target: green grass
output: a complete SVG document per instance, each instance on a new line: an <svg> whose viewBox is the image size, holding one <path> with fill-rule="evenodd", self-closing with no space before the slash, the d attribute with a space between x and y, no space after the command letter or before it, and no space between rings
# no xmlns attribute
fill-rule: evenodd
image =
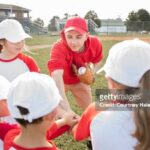
<svg viewBox="0 0 150 150"><path fill-rule="evenodd" d="M46 35L48 36L42 35L44 36L40 35L42 36L32 36L32 38L31 39L27 39L26 42L29 46L38 45L50 45L58 39L58 36L54 36Z"/></svg>
<svg viewBox="0 0 150 150"><path fill-rule="evenodd" d="M77 142L73 140L72 136L68 134L64 134L64 135L54 140L54 141L59 148L63 150L85 150L86 148L85 140L84 142ZM32 56L35 59L39 66L42 74L43 73L48 74L47 63L49 59L49 57L50 49L46 48L47 49L37 50L32 51L33 53L34 54L28 53L27 54ZM55 36L52 37L48 36L37 36L32 39L29 39L26 41L27 45L44 45L51 44L59 38ZM107 84L104 75L104 73L103 73L99 75L96 75L96 81L92 86L93 100L94 98L94 91L96 90L94 89L107 87ZM109 49L113 45L119 41L103 41L102 39L103 49L103 53L104 57L102 61L101 65L103 65L107 57ZM68 93L67 96L70 102L72 108L76 113L81 114L82 112L82 111L76 104L74 99L71 94L72 93ZM101 40L101 37L100 38Z"/></svg>

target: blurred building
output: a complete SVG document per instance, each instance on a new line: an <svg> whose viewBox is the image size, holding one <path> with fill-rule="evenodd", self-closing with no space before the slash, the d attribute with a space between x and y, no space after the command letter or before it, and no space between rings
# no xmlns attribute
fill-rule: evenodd
<svg viewBox="0 0 150 150"><path fill-rule="evenodd" d="M29 14L31 10L26 8L15 5L5 4L0 4L0 22L5 19L15 19L19 21L23 26L24 30L29 33L33 33L38 34L46 33L48 31L42 27L44 26L40 26L40 24L33 22L31 20L30 14Z"/></svg>
<svg viewBox="0 0 150 150"><path fill-rule="evenodd" d="M98 32L103 33L126 33L127 32L127 28L124 23L121 19L122 18L119 18L115 19L101 19L101 27L97 29Z"/></svg>

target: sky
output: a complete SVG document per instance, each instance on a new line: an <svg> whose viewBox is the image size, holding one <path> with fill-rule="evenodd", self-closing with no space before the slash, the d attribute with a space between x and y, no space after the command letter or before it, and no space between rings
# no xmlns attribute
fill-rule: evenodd
<svg viewBox="0 0 150 150"><path fill-rule="evenodd" d="M84 17L86 13L90 10L94 10L97 14L100 20L101 19L114 19L120 17L124 20L127 18L128 14L132 11L136 11L142 8L145 9L150 12L150 0L0 0L0 3L5 4L12 4L21 6L27 8L31 10L30 15L32 19L33 20L39 17L40 18L44 20L45 25L47 25L53 16L58 16L63 19L65 13L67 13L71 15L76 14L80 15L78 16Z"/></svg>

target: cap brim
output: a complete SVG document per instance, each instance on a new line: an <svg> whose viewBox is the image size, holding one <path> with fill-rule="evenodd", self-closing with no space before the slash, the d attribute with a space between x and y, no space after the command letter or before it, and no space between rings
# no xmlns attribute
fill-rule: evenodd
<svg viewBox="0 0 150 150"><path fill-rule="evenodd" d="M65 28L64 30L65 34L66 32L74 30L80 33L81 34L83 34L87 32L77 27L70 26L72 27Z"/></svg>
<svg viewBox="0 0 150 150"><path fill-rule="evenodd" d="M16 43L21 41L27 38L33 38L31 36L26 33L24 33L20 35L16 35L15 39L14 37L10 38L11 37L8 38L6 37L7 40L13 43Z"/></svg>

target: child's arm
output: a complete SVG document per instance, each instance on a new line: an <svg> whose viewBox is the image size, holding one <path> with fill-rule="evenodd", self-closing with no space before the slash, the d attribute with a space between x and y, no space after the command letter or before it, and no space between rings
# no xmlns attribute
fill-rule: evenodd
<svg viewBox="0 0 150 150"><path fill-rule="evenodd" d="M98 73L97 72L101 67L101 62L97 63L96 64L95 62L94 67L93 69L94 73Z"/></svg>
<svg viewBox="0 0 150 150"><path fill-rule="evenodd" d="M65 92L64 84L63 77L64 70L62 69L58 69L56 70L51 73L52 78L54 79L57 86L59 90L60 94L61 95L63 99L60 103L60 107L66 111L71 111L71 108L67 98ZM64 116L63 113L62 116Z"/></svg>
<svg viewBox="0 0 150 150"><path fill-rule="evenodd" d="M69 113L67 115L67 112L64 116L64 118L59 119L55 121L58 127L59 128L65 125L67 125L71 127L73 126L79 121L79 117L77 117Z"/></svg>
<svg viewBox="0 0 150 150"><path fill-rule="evenodd" d="M55 138L61 135L67 131L69 131L71 127L79 121L79 119L72 116L73 115L68 114L66 115L65 116L65 117L56 121L53 124L47 132L47 139L50 140Z"/></svg>

